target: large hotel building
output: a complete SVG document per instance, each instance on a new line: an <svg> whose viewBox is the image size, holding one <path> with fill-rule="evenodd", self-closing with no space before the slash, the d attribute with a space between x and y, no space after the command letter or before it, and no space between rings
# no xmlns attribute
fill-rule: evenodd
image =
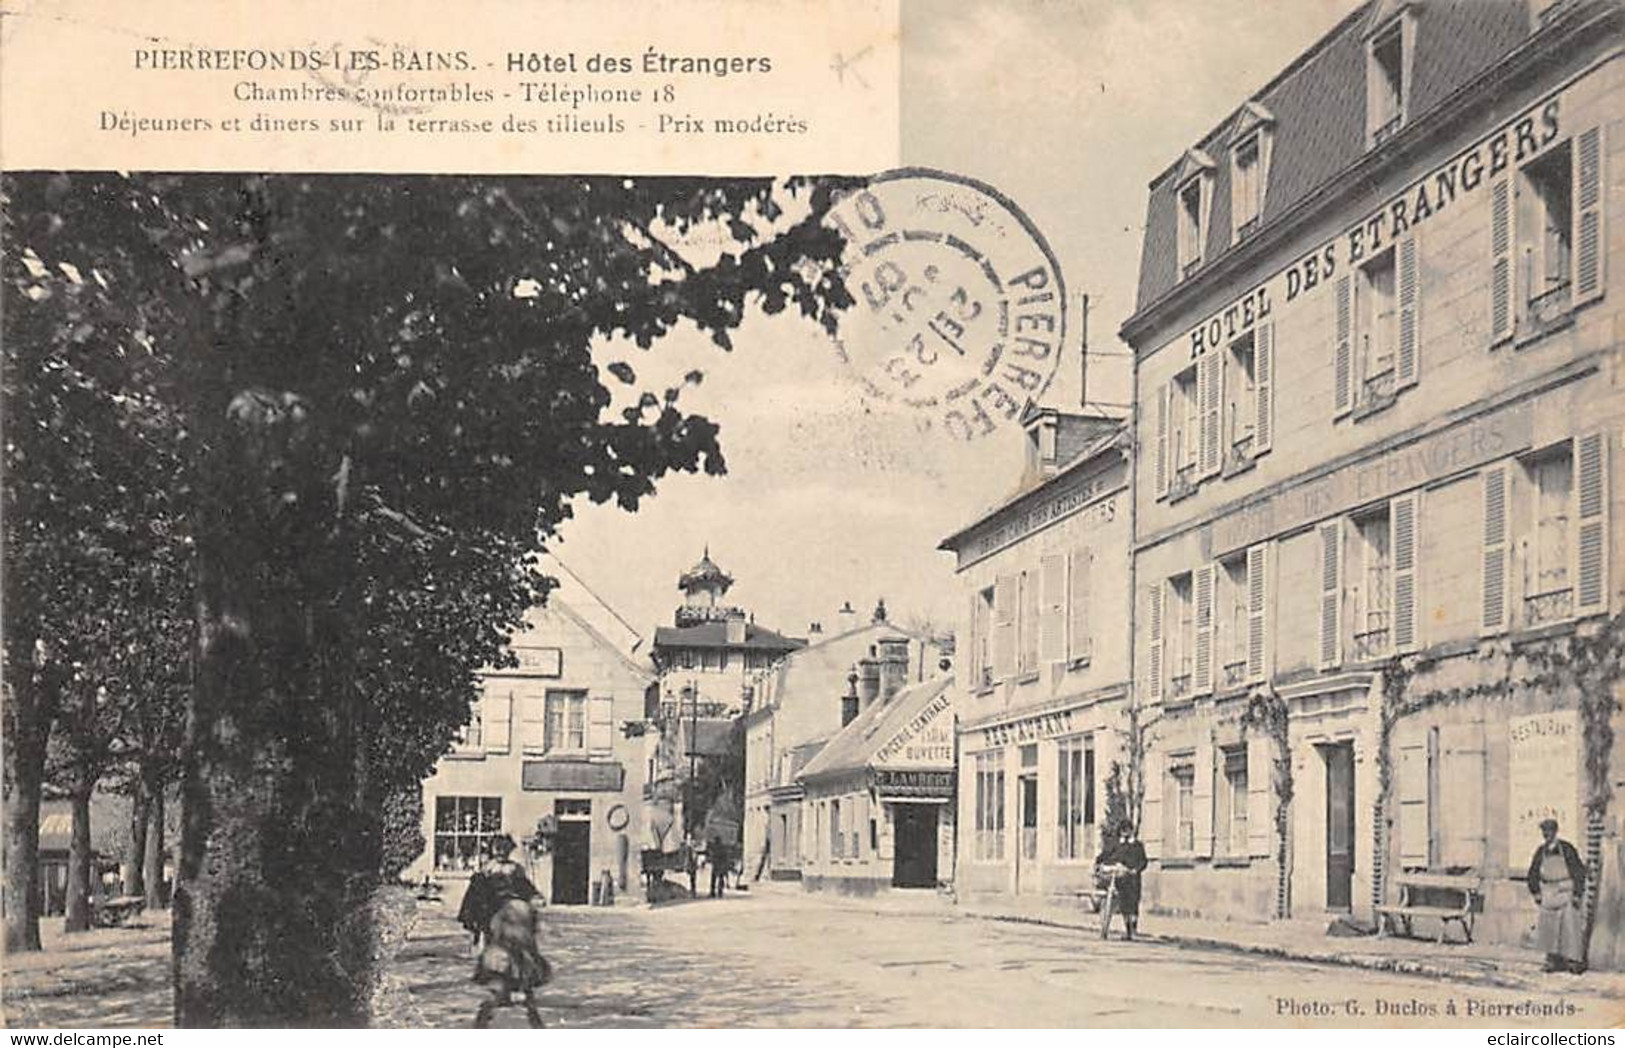
<svg viewBox="0 0 1625 1048"><path fill-rule="evenodd" d="M1375 0L1362 6L1182 154L1150 185L1137 308L1121 331L1136 353L1133 521L1135 743L1141 834L1151 858L1146 900L1161 911L1250 920L1346 917L1370 925L1404 901L1421 935L1444 931L1430 915L1465 898L1476 940L1521 942L1536 918L1522 879L1548 815L1600 873L1586 903L1620 890L1619 790L1625 778L1625 725L1618 710L1621 633L1620 465L1625 424L1625 58L1619 5L1571 0ZM1598 928L1591 942L1619 941L1621 930Z"/></svg>

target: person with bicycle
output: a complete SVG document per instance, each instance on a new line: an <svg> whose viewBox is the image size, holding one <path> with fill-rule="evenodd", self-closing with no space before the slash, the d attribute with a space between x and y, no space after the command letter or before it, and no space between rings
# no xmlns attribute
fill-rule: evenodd
<svg viewBox="0 0 1625 1048"><path fill-rule="evenodd" d="M1112 911L1123 915L1126 941L1132 941L1137 930L1138 914L1141 891L1141 876L1148 864L1146 853L1131 824L1127 820L1109 828L1103 836L1106 843L1097 857L1095 867L1097 883L1110 887L1111 908L1103 915L1103 920L1109 924Z"/></svg>

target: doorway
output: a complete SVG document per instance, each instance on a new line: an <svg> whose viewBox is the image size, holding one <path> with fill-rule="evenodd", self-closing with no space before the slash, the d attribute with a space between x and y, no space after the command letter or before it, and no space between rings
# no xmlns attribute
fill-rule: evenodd
<svg viewBox="0 0 1625 1048"><path fill-rule="evenodd" d="M1039 887L1037 863L1038 849L1038 782L1036 774L1025 774L1018 777L1019 835L1017 854L1017 893L1037 891Z"/></svg>
<svg viewBox="0 0 1625 1048"><path fill-rule="evenodd" d="M938 805L925 803L892 803L895 844L892 885L899 888L936 888L938 877Z"/></svg>
<svg viewBox="0 0 1625 1048"><path fill-rule="evenodd" d="M557 800L555 805L558 827L553 846L552 877L550 900L553 904L586 905L589 899L591 801Z"/></svg>
<svg viewBox="0 0 1625 1048"><path fill-rule="evenodd" d="M1352 741L1319 747L1326 769L1326 905L1327 910L1348 911L1352 910L1352 886L1354 867L1354 848L1355 792L1353 746Z"/></svg>

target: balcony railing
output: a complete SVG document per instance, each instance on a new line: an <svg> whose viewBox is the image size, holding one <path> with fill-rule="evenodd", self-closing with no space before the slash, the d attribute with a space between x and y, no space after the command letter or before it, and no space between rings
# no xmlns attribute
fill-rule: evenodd
<svg viewBox="0 0 1625 1048"><path fill-rule="evenodd" d="M1170 697L1176 699L1190 695L1192 687L1192 676L1189 672L1173 676L1170 683Z"/></svg>
<svg viewBox="0 0 1625 1048"><path fill-rule="evenodd" d="M1569 312L1571 299L1571 281L1564 279L1551 284L1546 290L1528 300L1528 317L1533 324L1545 326L1561 319Z"/></svg>
<svg viewBox="0 0 1625 1048"><path fill-rule="evenodd" d="M1571 616L1573 604L1573 588L1564 588L1526 597L1524 603L1526 625L1532 626L1566 619Z"/></svg>
<svg viewBox="0 0 1625 1048"><path fill-rule="evenodd" d="M1237 687L1245 683L1246 675L1246 660L1244 659L1224 664L1223 669L1223 683L1225 687Z"/></svg>
<svg viewBox="0 0 1625 1048"><path fill-rule="evenodd" d="M1402 116L1397 114L1388 121L1374 130L1372 137L1373 147L1380 146L1395 136L1399 130L1402 120Z"/></svg>
<svg viewBox="0 0 1625 1048"><path fill-rule="evenodd" d="M1352 657L1355 662L1379 658L1388 654L1390 641L1390 629L1385 626L1353 635Z"/></svg>
<svg viewBox="0 0 1625 1048"><path fill-rule="evenodd" d="M1199 256L1185 262L1182 267L1182 276L1188 278L1200 268L1203 259Z"/></svg>
<svg viewBox="0 0 1625 1048"><path fill-rule="evenodd" d="M1243 240L1252 235L1257 230L1260 220L1256 215L1243 223L1237 228L1236 237L1238 241Z"/></svg>

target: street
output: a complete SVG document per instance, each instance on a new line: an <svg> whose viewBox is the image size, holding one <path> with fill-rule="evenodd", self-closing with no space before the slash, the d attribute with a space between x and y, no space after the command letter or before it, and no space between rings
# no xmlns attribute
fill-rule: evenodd
<svg viewBox="0 0 1625 1048"><path fill-rule="evenodd" d="M1076 930L983 920L952 913L932 899L871 902L806 897L780 884L744 894L659 908L555 908L549 913L556 978L540 995L548 1027L830 1027L1351 1026L1601 1026L1620 1022L1625 1002L1597 995L1582 977L1551 976L1548 993L1532 994L1350 968L1312 965L1156 943L1106 943ZM167 945L152 931L91 934L132 936L127 943L32 959L7 974L7 1015L12 1026L168 1025L171 999ZM392 969L400 1013L386 1018L402 1026L468 1027L483 993L472 982L468 939L448 916L429 906ZM1486 1008L1530 1004L1575 1010L1574 1014L1487 1015ZM522 1009L500 1011L496 1026L523 1026Z"/></svg>

